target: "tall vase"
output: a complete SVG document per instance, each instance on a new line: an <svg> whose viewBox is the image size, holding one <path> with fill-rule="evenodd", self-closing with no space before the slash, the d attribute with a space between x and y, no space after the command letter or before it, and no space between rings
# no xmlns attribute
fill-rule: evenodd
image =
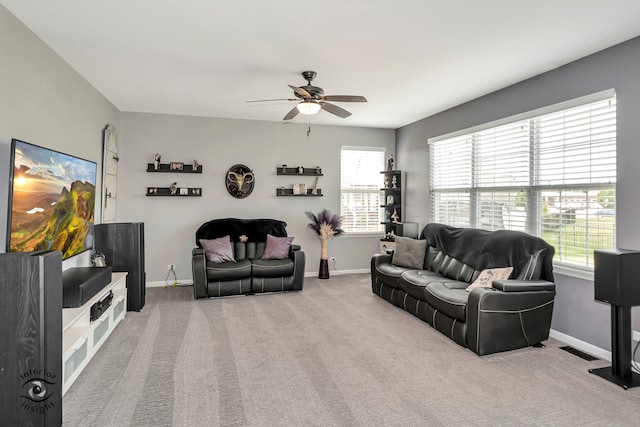
<svg viewBox="0 0 640 427"><path fill-rule="evenodd" d="M321 238L321 256L319 270L319 279L329 279L329 269L328 265L327 246L327 239Z"/></svg>

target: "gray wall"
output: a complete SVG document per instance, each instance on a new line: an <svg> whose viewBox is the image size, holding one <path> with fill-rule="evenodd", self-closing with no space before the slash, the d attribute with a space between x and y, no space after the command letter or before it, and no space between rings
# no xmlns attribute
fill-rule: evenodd
<svg viewBox="0 0 640 427"><path fill-rule="evenodd" d="M195 244L195 229L210 219L228 217L251 218L277 218L287 222L288 235L295 237L294 243L301 245L307 256L306 272L318 272L320 245L316 235L306 227L308 221L304 213L308 210L316 213L325 208L339 214L340 150L342 145L382 147L395 155L395 130L311 125L311 136L307 139L307 125L298 124L135 113L122 113L121 120L117 216L118 221L141 221L145 223L145 242L147 280L152 282L165 280L168 264L175 264L179 280L191 280L191 251ZM378 250L379 235L364 237L343 236L330 241L329 254L337 258L335 271L368 270L371 255ZM313 177L276 176L276 168L283 164L291 166L322 167L324 176L320 177L318 188L322 189L323 197L276 197L276 188L298 182L312 185ZM226 192L225 177L227 169L237 163L248 165L256 175L255 189L246 199L235 199ZM196 158L203 166L203 174L146 173L146 167L156 152L161 154L163 163L174 161L189 163ZM174 181L185 187L203 187L203 197L145 197L146 187L167 187Z"/></svg>
<svg viewBox="0 0 640 427"><path fill-rule="evenodd" d="M640 168L637 163L640 158L640 145L637 140L640 133L640 81L637 74L640 69L640 38L636 38L554 70L409 125L397 130L398 167L407 171L407 187L405 198L407 202L406 217L407 221L428 221L429 198L428 161L427 139L436 136L561 102L614 87L617 95L618 144L617 149L618 170L617 191L617 236L618 247L630 249L640 249L640 228L637 223L640 216L640 198L637 193L640 186ZM593 282L556 274L557 293L552 329L604 349L610 349L609 316L609 306L595 301ZM640 330L639 312L634 310L634 330Z"/></svg>
<svg viewBox="0 0 640 427"><path fill-rule="evenodd" d="M98 163L98 189L101 183L102 129L109 123L119 126L119 111L34 34L4 8L0 6L0 90L0 183L0 253L5 250L8 203L8 188L11 138L16 138L90 160ZM86 252L82 257L75 257L65 262L64 268L75 265L88 265L89 258ZM100 220L101 209L97 203L96 222Z"/></svg>

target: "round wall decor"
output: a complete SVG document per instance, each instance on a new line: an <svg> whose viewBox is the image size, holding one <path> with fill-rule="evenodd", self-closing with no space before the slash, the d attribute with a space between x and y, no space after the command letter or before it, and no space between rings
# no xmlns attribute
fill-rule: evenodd
<svg viewBox="0 0 640 427"><path fill-rule="evenodd" d="M255 179L253 171L248 166L241 164L237 164L231 167L230 167L225 176L225 182L226 188L230 195L239 199L247 197L253 191L255 183Z"/></svg>

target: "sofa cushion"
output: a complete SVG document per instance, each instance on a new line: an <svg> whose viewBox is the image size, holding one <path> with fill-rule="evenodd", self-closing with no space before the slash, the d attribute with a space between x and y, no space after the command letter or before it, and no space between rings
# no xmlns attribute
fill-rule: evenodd
<svg viewBox="0 0 640 427"><path fill-rule="evenodd" d="M426 240L418 240L410 238L397 236L395 240L395 249L393 253L392 264L403 267L407 267L417 269L422 269L424 264L427 245Z"/></svg>
<svg viewBox="0 0 640 427"><path fill-rule="evenodd" d="M266 243L265 247L264 252L261 258L264 260L281 260L289 257L290 248L294 237L277 237L267 234Z"/></svg>
<svg viewBox="0 0 640 427"><path fill-rule="evenodd" d="M483 287L488 288L492 287L493 281L498 280L503 280L508 279L513 270L513 267L506 267L504 268L499 268L487 269L483 270L474 282L465 289L469 292L476 287Z"/></svg>
<svg viewBox="0 0 640 427"><path fill-rule="evenodd" d="M464 289L468 286L468 282L456 281L442 277L440 281L433 281L427 285L425 292L425 296L428 303L435 309L442 312L452 318L466 322L466 309L469 293Z"/></svg>
<svg viewBox="0 0 640 427"><path fill-rule="evenodd" d="M214 281L225 281L242 279L251 277L251 261L244 259L246 260L240 260L236 262L227 262L221 263L207 262L206 266L207 274L207 279L209 282Z"/></svg>
<svg viewBox="0 0 640 427"><path fill-rule="evenodd" d="M252 276L261 278L284 277L293 276L294 264L293 259L287 258L285 259L271 259L267 260L263 259L256 259L252 260Z"/></svg>
<svg viewBox="0 0 640 427"><path fill-rule="evenodd" d="M222 237L213 239L200 239L200 242L205 252L205 255L208 261L216 263L227 262L235 262L232 245L231 244L230 236L227 235Z"/></svg>
<svg viewBox="0 0 640 427"><path fill-rule="evenodd" d="M442 281L442 276L435 272L424 270L410 270L403 273L399 282L400 288L415 298L422 301L426 301L426 288L429 283L436 281Z"/></svg>

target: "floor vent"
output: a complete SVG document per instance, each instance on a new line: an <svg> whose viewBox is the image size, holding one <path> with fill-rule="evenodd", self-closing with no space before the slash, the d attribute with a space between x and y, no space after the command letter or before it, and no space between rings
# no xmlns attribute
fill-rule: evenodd
<svg viewBox="0 0 640 427"><path fill-rule="evenodd" d="M564 350L587 361L592 361L599 360L598 358L581 351L574 348L570 346L562 346L564 347L560 347L560 349Z"/></svg>

